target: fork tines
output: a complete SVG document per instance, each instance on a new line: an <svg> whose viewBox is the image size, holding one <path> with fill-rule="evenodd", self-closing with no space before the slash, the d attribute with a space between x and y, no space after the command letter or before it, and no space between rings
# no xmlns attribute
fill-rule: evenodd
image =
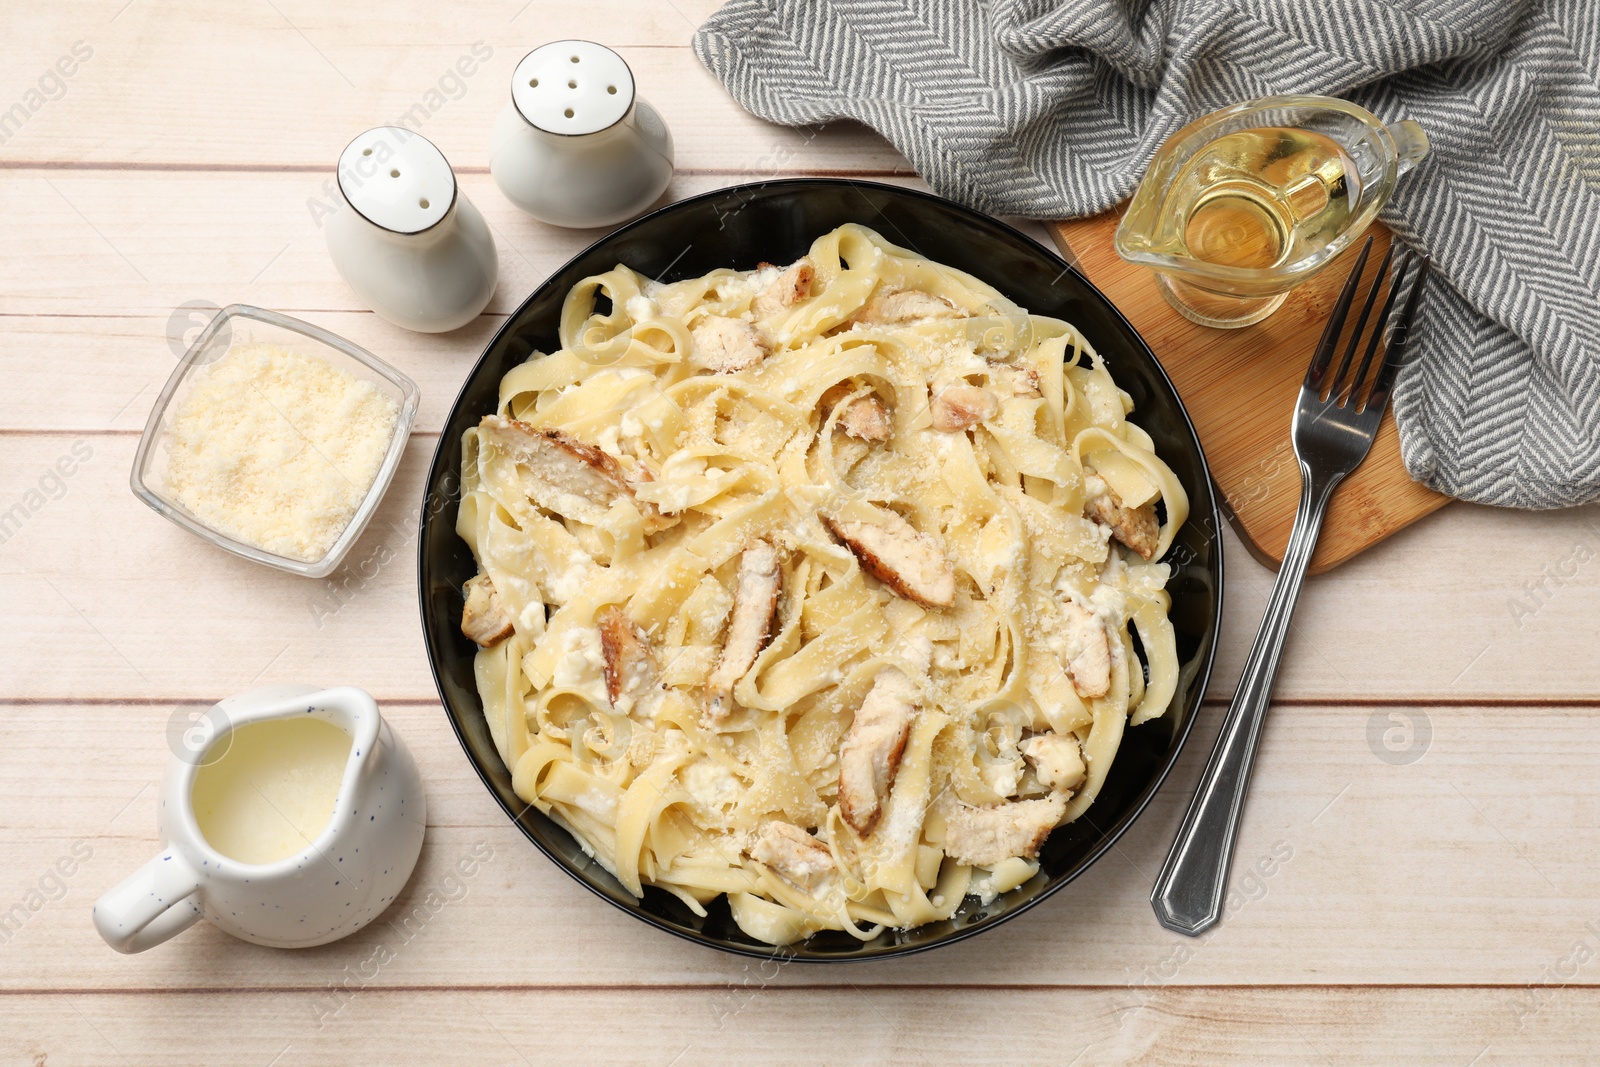
<svg viewBox="0 0 1600 1067"><path fill-rule="evenodd" d="M1355 375L1347 375L1367 326L1374 306L1388 276L1396 248L1391 244L1380 262L1337 370L1331 376L1327 374L1359 285L1373 243L1370 235L1366 240L1339 297L1307 371L1304 387L1334 407L1352 407L1360 413L1376 403L1381 411L1404 356L1407 340L1430 265L1428 258L1404 251L1389 281L1387 296L1370 333ZM1364 390L1381 340L1387 335L1388 343L1379 370L1369 389ZM1409 291L1400 314L1394 312L1399 295L1409 282Z"/></svg>

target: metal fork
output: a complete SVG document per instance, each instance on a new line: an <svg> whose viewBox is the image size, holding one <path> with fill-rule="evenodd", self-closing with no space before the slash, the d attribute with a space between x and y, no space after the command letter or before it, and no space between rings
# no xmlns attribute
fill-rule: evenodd
<svg viewBox="0 0 1600 1067"><path fill-rule="evenodd" d="M1405 349L1429 268L1427 257L1419 257L1402 310L1396 316L1395 306L1414 256L1407 252L1400 261L1355 374L1347 376L1394 255L1393 246L1385 253L1336 372L1328 373L1372 246L1369 236L1342 291L1304 379L1292 420L1292 442L1303 480L1295 523L1272 594L1214 749L1151 895L1151 903L1163 927L1195 937L1219 921L1240 817L1263 722L1298 595L1334 488L1364 460L1376 435ZM1369 390L1365 388L1378 349L1387 331L1388 345Z"/></svg>

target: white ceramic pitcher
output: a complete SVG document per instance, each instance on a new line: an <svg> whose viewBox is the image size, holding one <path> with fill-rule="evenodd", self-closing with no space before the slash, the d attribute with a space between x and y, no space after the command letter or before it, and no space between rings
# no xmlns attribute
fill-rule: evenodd
<svg viewBox="0 0 1600 1067"><path fill-rule="evenodd" d="M201 732L205 743L173 755L161 787L158 821L164 850L96 902L93 915L97 930L110 946L124 953L140 952L166 941L204 917L241 940L279 948L308 947L334 941L366 926L399 894L416 864L424 835L426 800L422 779L410 751L380 715L374 699L362 689L280 685L232 696L210 709L191 732ZM350 735L351 746L331 818L309 846L292 856L267 864L242 863L223 855L205 841L190 798L196 775L217 747L229 743L229 732L246 724L306 715L322 718Z"/></svg>

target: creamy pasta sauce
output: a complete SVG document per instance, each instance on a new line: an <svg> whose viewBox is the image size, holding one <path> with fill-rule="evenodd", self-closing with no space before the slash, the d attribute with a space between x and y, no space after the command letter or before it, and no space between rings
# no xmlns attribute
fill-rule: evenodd
<svg viewBox="0 0 1600 1067"><path fill-rule="evenodd" d="M502 381L498 409L465 435L459 530L481 567L467 590L462 629L482 646L475 669L488 725L520 796L561 823L634 894L657 885L702 914L721 895L747 934L778 945L830 928L863 937L950 917L969 894L988 900L1033 876L1047 834L1093 804L1126 728L1164 713L1175 691L1178 666L1162 557L1187 513L1187 499L1100 358L1069 323L1030 314L978 279L891 245L871 230L850 224L818 238L799 263L658 284L623 266L579 283L564 304L559 350L517 366Z"/></svg>

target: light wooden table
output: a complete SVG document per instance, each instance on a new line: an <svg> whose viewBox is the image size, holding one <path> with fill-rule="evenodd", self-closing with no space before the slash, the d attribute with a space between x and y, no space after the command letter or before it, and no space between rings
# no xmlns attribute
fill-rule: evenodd
<svg viewBox="0 0 1600 1067"><path fill-rule="evenodd" d="M686 42L716 0L415 4L97 0L0 10L0 110L23 103L0 148L0 516L10 516L0 554L0 1059L30 1064L579 1063L833 1062L1439 1064L1596 1062L1600 969L1600 658L1596 654L1600 510L1533 516L1455 505L1308 587L1292 638L1239 849L1232 911L1212 936L1193 942L1159 929L1145 899L1237 672L1272 578L1229 539L1226 625L1209 705L1173 778L1137 826L1085 877L1033 912L973 942L883 965L764 967L683 943L619 915L552 867L500 813L461 754L433 692L418 629L411 536L422 472L461 377L510 308L593 235L550 229L516 213L486 175L488 133L515 61L533 44L574 35L617 46L677 136L679 197L764 174L860 175L917 185L900 155L863 129L777 130L742 114L694 60ZM429 782L431 827L420 868L385 920L334 946L299 952L264 951L202 926L141 957L118 957L92 931L90 902L155 850L155 791L174 714L269 680L366 686L416 752ZM138 431L175 357L167 335L175 307L248 302L308 318L394 361L423 387L415 439L379 517L351 558L391 561L326 583L285 576L214 552L145 509L126 488ZM408 334L366 312L333 271L311 210L349 137L416 108L498 236L503 279L488 313L444 338ZM44 75L78 43L92 54L59 83ZM480 40L493 54L469 78L450 73ZM493 855L470 880L450 873L475 848Z"/></svg>

